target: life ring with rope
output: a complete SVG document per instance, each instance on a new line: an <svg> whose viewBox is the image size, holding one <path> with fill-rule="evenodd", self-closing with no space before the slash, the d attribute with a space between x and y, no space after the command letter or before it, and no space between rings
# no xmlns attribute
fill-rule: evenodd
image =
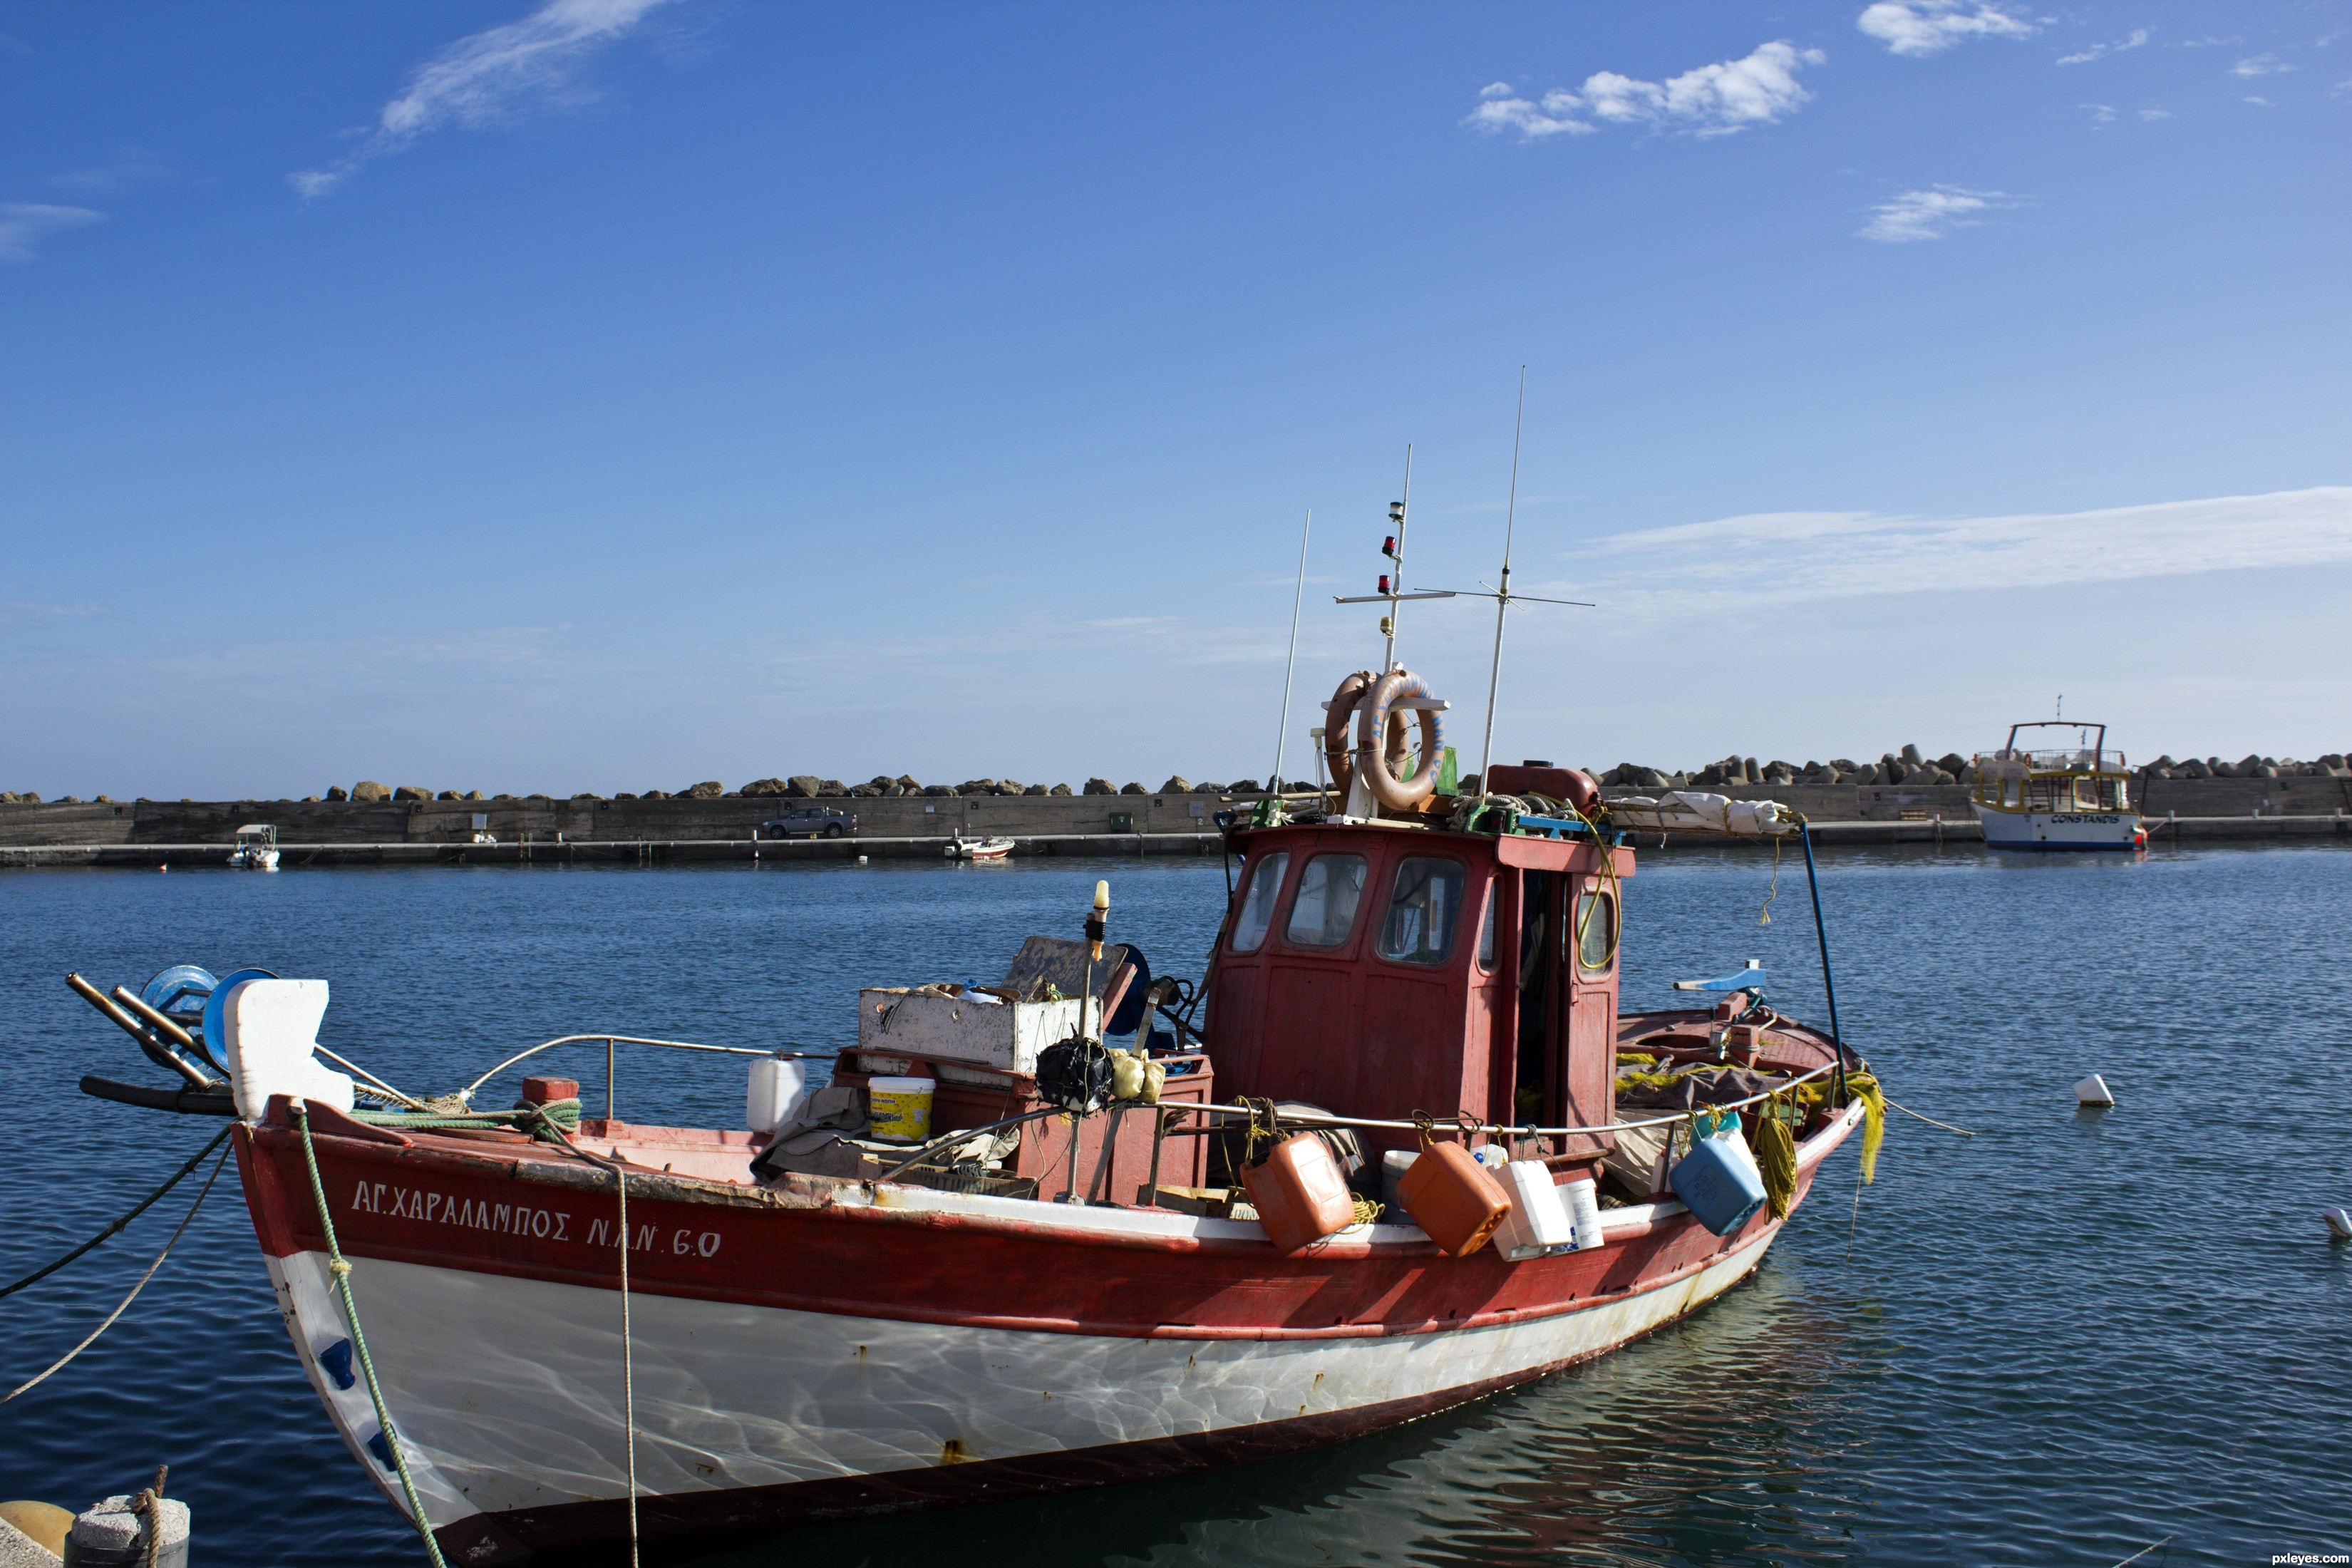
<svg viewBox="0 0 2352 1568"><path fill-rule="evenodd" d="M1356 701L1357 742L1353 765L1363 769L1367 789L1379 803L1397 811L1413 808L1433 795L1444 763L1442 713L1435 706L1400 710L1395 704L1410 699L1435 700L1423 679L1401 667L1376 679ZM1419 721L1419 766L1408 776L1397 776L1406 752L1406 714L1411 711Z"/></svg>
<svg viewBox="0 0 2352 1568"><path fill-rule="evenodd" d="M1370 669L1360 669L1343 678L1328 704L1322 734L1325 761L1334 791L1344 800L1353 777L1352 753L1349 735L1357 705L1378 678ZM1402 759L1403 737L1400 727L1397 757Z"/></svg>

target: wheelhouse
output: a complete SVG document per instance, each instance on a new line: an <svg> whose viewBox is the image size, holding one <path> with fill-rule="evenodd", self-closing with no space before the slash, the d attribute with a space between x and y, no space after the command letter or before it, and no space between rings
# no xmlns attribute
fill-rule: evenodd
<svg viewBox="0 0 2352 1568"><path fill-rule="evenodd" d="M1633 874L1633 854L1581 837L1477 836L1381 823L1280 826L1234 835L1243 860L1213 963L1207 1034L1224 1091L1316 1105L1346 1115L1560 1126L1603 1125L1613 1120L1620 883ZM1606 1132L1555 1139L1555 1156L1595 1158L1612 1145ZM1374 1146L1412 1147L1412 1132L1367 1132Z"/></svg>
<svg viewBox="0 0 2352 1568"><path fill-rule="evenodd" d="M2012 813L2126 812L2131 808L2129 772L2123 752L2104 748L2104 725L2072 724L2054 721L2013 725L2008 741L1999 751L1976 756L1974 803L1990 810ZM2020 744L2020 731L2048 728L2076 729L2087 743L2074 749L2030 749Z"/></svg>

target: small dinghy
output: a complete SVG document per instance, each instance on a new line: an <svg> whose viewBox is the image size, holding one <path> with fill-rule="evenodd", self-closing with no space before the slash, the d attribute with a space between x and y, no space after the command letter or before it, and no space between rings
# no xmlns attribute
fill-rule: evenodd
<svg viewBox="0 0 2352 1568"><path fill-rule="evenodd" d="M430 1097L318 1050L329 982L230 974L206 996L201 1041L158 1006L107 1014L187 1083L169 1090L85 1079L87 1091L158 1109L230 1115L245 1196L300 1364L357 1463L453 1563L624 1561L633 1544L757 1536L804 1521L979 1501L1235 1463L1378 1431L1601 1355L1688 1315L1753 1273L1832 1154L1860 1128L1868 1169L1883 1105L1864 1062L1836 1034L1773 1011L1760 969L1699 983L1709 1006L1621 1014L1621 895L1636 858L1589 776L1567 769L1491 767L1478 797L1437 794L1434 763L1404 772L1382 738L1410 710L1437 758L1441 704L1403 669L1349 677L1327 723L1360 731L1336 789L1349 809L1290 818L1278 800L1224 827L1239 871L1200 981L1152 977L1140 954L1108 942L1108 888L1083 913L1083 942L1033 938L996 983L873 987L841 1002L856 1039L826 1062L747 1048L574 1035L530 1047L452 1093ZM702 1129L667 1121L585 1115L576 1079L515 1076L567 1048L609 1065L614 1048L734 1050L751 1068L746 1126ZM1788 814L1747 813L1750 831L1802 833Z"/></svg>
<svg viewBox="0 0 2352 1568"><path fill-rule="evenodd" d="M977 862L1002 860L1008 858L1016 842L1010 837L986 837L960 835L950 839L945 849L946 858Z"/></svg>

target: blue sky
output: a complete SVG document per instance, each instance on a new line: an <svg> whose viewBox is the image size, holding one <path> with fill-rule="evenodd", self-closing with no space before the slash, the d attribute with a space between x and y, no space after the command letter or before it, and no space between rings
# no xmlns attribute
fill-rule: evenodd
<svg viewBox="0 0 2352 1568"><path fill-rule="evenodd" d="M302 795L358 778L495 791L637 790L782 774L1233 779L1270 768L1301 516L1315 510L1290 768L1328 687L1380 653L1371 614L1328 599L1370 590L1408 441L1415 448L1408 585L1475 587L1500 557L1517 372L1528 367L1515 583L1600 605L1514 615L1496 752L1600 763L1969 749L2063 700L2137 756L2352 749L2352 681L2339 655L2352 577L2351 5L782 5L700 0L493 5L0 5L0 787L87 795ZM1403 654L1455 703L1451 739L1475 752L1493 616L1472 602L1407 609Z"/></svg>

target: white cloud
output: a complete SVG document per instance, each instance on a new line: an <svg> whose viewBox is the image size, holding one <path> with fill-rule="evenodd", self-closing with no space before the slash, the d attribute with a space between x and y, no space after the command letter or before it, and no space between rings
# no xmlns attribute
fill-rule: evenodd
<svg viewBox="0 0 2352 1568"><path fill-rule="evenodd" d="M2038 25L2017 16L2002 6L1978 0L1877 0L1860 14L1856 25L1860 31L1885 43L1891 53L1916 58L1935 54L1961 42L1979 37L2026 37L2039 31Z"/></svg>
<svg viewBox="0 0 2352 1568"><path fill-rule="evenodd" d="M1749 595L1762 582L1782 599L1844 598L1950 590L2027 588L2254 569L2352 564L2352 486L2325 488L2068 513L1935 519L1861 512L1808 512L1759 514L1614 535L1575 553L1574 581L1614 607L1689 615L1694 597Z"/></svg>
<svg viewBox="0 0 2352 1568"><path fill-rule="evenodd" d="M287 177L306 201L327 194L354 174L366 159L400 150L420 136L451 124L471 128L503 122L536 108L583 98L572 74L583 55L630 32L646 14L669 0L548 0L537 11L519 20L460 39L415 69L404 91L385 105L361 151L321 168L297 171Z"/></svg>
<svg viewBox="0 0 2352 1568"><path fill-rule="evenodd" d="M2145 27L2135 30L2124 39L2097 44L2081 52L2059 58L2055 64L2065 66L2090 63L2110 55L2142 47L2149 41L2150 34Z"/></svg>
<svg viewBox="0 0 2352 1568"><path fill-rule="evenodd" d="M2158 108L2144 108L2137 111L2138 118L2144 121L2150 121L2171 118L2171 112Z"/></svg>
<svg viewBox="0 0 2352 1568"><path fill-rule="evenodd" d="M0 260L28 261L34 258L36 246L48 234L100 220L102 214L82 207L37 204L0 204Z"/></svg>
<svg viewBox="0 0 2352 1568"><path fill-rule="evenodd" d="M1874 216L1857 233L1858 237L1888 244L1939 239L1956 228L1972 226L1981 220L1973 215L2014 204L2004 193L1939 184L1931 188L1907 191L1873 209Z"/></svg>
<svg viewBox="0 0 2352 1568"><path fill-rule="evenodd" d="M2085 103L2077 107L2092 111L2094 125L2102 125L2114 121L2117 114L2112 106L2092 103Z"/></svg>
<svg viewBox="0 0 2352 1568"><path fill-rule="evenodd" d="M2241 60L2230 68L2229 74L2242 79L2249 79L2270 74L2292 70L2293 67L2279 61L2274 54L2266 53Z"/></svg>
<svg viewBox="0 0 2352 1568"><path fill-rule="evenodd" d="M2264 97L2249 95L2242 100L2247 103L2262 107L2276 107L2273 101Z"/></svg>
<svg viewBox="0 0 2352 1568"><path fill-rule="evenodd" d="M1796 80L1799 69L1825 63L1825 54L1780 40L1763 44L1743 58L1706 65L1657 83L1606 71L1591 74L1579 89L1555 89L1537 100L1516 96L1509 83L1490 83L1465 123L1490 132L1516 132L1523 141L1590 133L1608 125L1641 125L1705 136L1732 134L1754 125L1774 123L1798 110L1811 96Z"/></svg>

